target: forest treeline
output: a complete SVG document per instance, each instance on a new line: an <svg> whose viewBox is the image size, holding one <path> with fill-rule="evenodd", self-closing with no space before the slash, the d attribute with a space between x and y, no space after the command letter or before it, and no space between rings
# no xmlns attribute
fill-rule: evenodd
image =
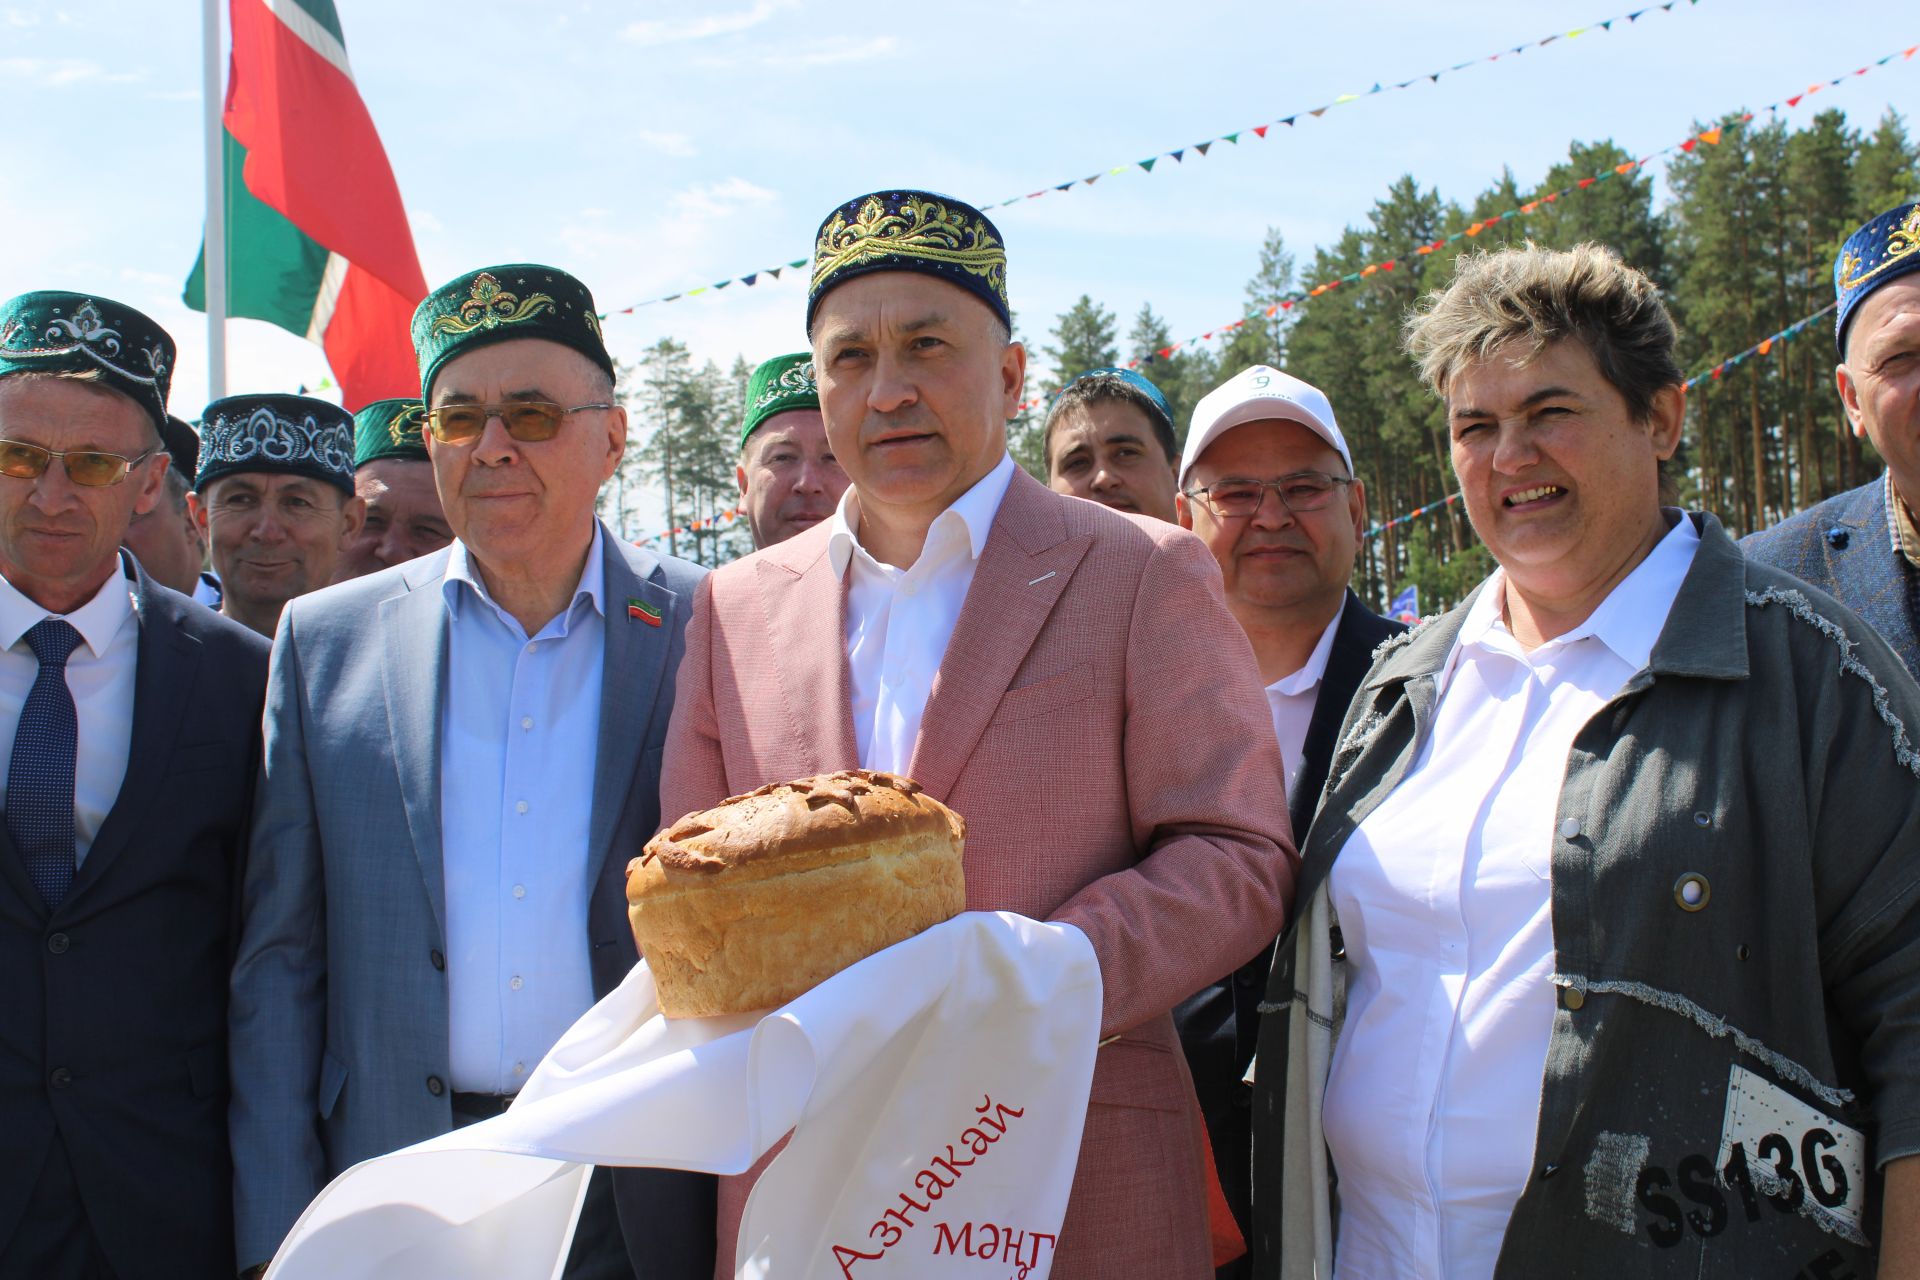
<svg viewBox="0 0 1920 1280"><path fill-rule="evenodd" d="M1443 505L1453 490L1443 415L1400 349L1401 322L1418 297L1450 279L1459 254L1529 241L1557 248L1597 240L1658 281L1680 326L1683 369L1699 373L1832 301L1831 264L1843 239L1866 217L1920 193L1920 156L1899 115L1890 112L1869 129L1855 128L1840 111L1826 111L1794 130L1782 123L1722 125L1718 141L1680 152L1658 173L1610 141L1575 142L1533 190L1521 190L1509 170L1471 199L1452 198L1403 176L1334 242L1302 253L1268 228L1244 291L1245 322L1208 342L1179 346L1165 319L1145 304L1126 327L1089 289L1030 346L1030 392L1049 394L1079 371L1132 361L1168 395L1182 435L1192 407L1214 384L1252 363L1282 366L1327 392L1351 448L1375 523L1439 504L1421 518L1386 528L1365 544L1353 585L1377 608L1408 584L1418 585L1424 610L1455 601L1492 567L1458 504ZM1881 465L1868 443L1851 434L1833 389L1833 349L1825 321L1693 390L1676 474L1683 504L1715 512L1736 535L1768 524L1877 474ZM667 337L621 371L621 390L634 421L629 456L604 498L605 513L623 533L645 536L632 517L643 490L666 494L673 551L714 565L750 549L742 522L725 519L737 496L733 474L749 359L696 367L684 345ZM1021 464L1043 476L1037 408L1011 424L1010 443ZM1523 206L1569 187L1575 192L1518 217ZM1474 233L1426 253L1414 252L1477 227ZM1303 298L1310 287L1344 278L1340 286Z"/></svg>

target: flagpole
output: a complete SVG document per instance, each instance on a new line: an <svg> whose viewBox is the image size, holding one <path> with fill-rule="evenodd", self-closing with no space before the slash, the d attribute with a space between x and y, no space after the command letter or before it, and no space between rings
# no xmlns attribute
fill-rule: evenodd
<svg viewBox="0 0 1920 1280"><path fill-rule="evenodd" d="M206 169L205 269L205 296L208 325L209 401L224 397L226 385L226 322L228 298L224 176L221 10L224 0L203 0L203 84Z"/></svg>

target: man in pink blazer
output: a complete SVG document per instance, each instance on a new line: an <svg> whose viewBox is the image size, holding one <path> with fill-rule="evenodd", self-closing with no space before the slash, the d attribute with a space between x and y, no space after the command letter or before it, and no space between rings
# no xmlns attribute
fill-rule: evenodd
<svg viewBox="0 0 1920 1280"><path fill-rule="evenodd" d="M769 782L855 766L903 771L966 817L967 906L1074 924L1091 939L1105 983L1101 1038L1077 1176L1051 1274L1063 1278L1128 1275L1204 1280L1211 1272L1200 1116L1169 1011L1177 1001L1245 962L1270 940L1286 916L1295 866L1278 750L1251 648L1225 606L1218 571L1204 545L1185 531L1056 494L1018 470L1006 452L1005 423L1022 397L1026 352L1009 338L1004 248L985 216L947 197L897 190L860 198L835 211L819 233L807 321L830 443L854 483L832 520L711 574L697 591L662 772L662 816L675 817ZM739 1220L755 1173L720 1184L717 1274L730 1278Z"/></svg>

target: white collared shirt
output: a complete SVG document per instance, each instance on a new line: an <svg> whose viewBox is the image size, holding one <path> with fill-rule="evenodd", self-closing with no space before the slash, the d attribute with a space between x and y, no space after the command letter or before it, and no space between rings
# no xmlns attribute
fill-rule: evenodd
<svg viewBox="0 0 1920 1280"><path fill-rule="evenodd" d="M462 542L454 541L443 587L448 615L448 676L441 709L441 807L452 1087L463 1092L512 1095L567 1028L594 1003L587 918L595 874L589 847L605 651L603 535L598 523L571 604L530 638L517 620L490 598Z"/></svg>
<svg viewBox="0 0 1920 1280"><path fill-rule="evenodd" d="M864 768L905 774L910 766L927 700L1000 505L1014 476L1015 464L1010 454L933 520L918 560L905 571L876 561L858 542L858 500L854 488L847 489L833 515L828 552L836 577L849 573L845 635L851 677L850 688L859 764Z"/></svg>
<svg viewBox="0 0 1920 1280"><path fill-rule="evenodd" d="M1289 799L1299 770L1300 758L1316 707L1320 685L1323 680L1331 649L1344 609L1344 595L1340 607L1322 633L1307 661L1300 669L1265 688L1282 756L1286 793Z"/></svg>
<svg viewBox="0 0 1920 1280"><path fill-rule="evenodd" d="M7 770L19 718L40 666L25 638L26 631L48 617L64 617L83 637L66 664L66 680L75 704L78 734L75 781L76 866L83 862L123 782L130 754L139 628L132 596L133 587L123 558L96 594L69 615L52 614L0 577L0 740L7 748L0 756L0 809L4 808Z"/></svg>
<svg viewBox="0 0 1920 1280"><path fill-rule="evenodd" d="M1348 1007L1324 1097L1324 1129L1341 1188L1334 1280L1479 1280L1492 1275L1509 1218L1531 1170L1540 1093L1554 1014L1551 852L1564 830L1558 804L1572 742L1586 723L1645 665L1700 542L1693 524L1683 517L1580 627L1526 652L1503 623L1505 576L1497 570L1467 615L1441 678L1431 731L1406 778L1358 827L1335 860L1329 883L1348 958Z"/></svg>

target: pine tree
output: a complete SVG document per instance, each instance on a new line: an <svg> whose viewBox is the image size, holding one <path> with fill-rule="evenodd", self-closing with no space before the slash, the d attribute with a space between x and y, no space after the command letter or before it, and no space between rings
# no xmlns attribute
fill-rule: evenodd
<svg viewBox="0 0 1920 1280"><path fill-rule="evenodd" d="M1574 187L1579 181L1605 174L1607 178L1526 218L1524 225L1534 242L1562 249L1593 241L1613 249L1627 263L1644 272L1664 288L1669 285L1663 230L1653 208L1653 176L1642 167L1620 174L1617 168L1635 158L1610 140L1589 143L1576 141L1570 145L1567 160L1550 168L1538 192L1541 196Z"/></svg>
<svg viewBox="0 0 1920 1280"><path fill-rule="evenodd" d="M1110 366L1116 363L1116 321L1114 315L1084 293L1058 320L1052 332L1056 344L1044 348L1052 366L1051 376L1044 382L1044 391L1050 396L1058 391L1071 379L1091 369Z"/></svg>
<svg viewBox="0 0 1920 1280"><path fill-rule="evenodd" d="M1155 313L1150 303L1144 303L1128 336L1129 359L1137 361L1137 371L1155 385L1166 398L1172 411L1177 444L1183 446L1194 406L1219 382L1219 361L1204 347L1176 349L1167 322Z"/></svg>
<svg viewBox="0 0 1920 1280"><path fill-rule="evenodd" d="M1854 208L1856 225L1896 205L1920 198L1920 152L1908 137L1902 117L1890 107L1869 138L1860 145L1854 169Z"/></svg>
<svg viewBox="0 0 1920 1280"><path fill-rule="evenodd" d="M1294 320L1293 309L1280 304L1292 301L1297 290L1294 255L1287 250L1280 228L1269 226L1260 249L1258 270L1246 285L1246 319L1221 348L1217 366L1225 378L1236 372L1259 363L1279 368L1286 364L1287 337Z"/></svg>

